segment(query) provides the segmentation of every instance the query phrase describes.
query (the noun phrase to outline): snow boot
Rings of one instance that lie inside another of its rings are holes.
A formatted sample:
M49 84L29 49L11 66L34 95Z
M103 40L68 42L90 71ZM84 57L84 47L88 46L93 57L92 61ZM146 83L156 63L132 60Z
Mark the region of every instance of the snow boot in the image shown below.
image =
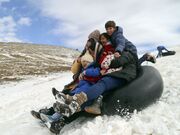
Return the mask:
M61 119L55 122L53 122L50 124L50 128L49 128L52 133L59 134L61 130L65 125L66 124L64 118L61 118Z
M80 92L82 93L76 94L73 96L61 94L62 95L57 98L62 99L60 100L64 101L64 103L62 102L58 102L58 101L55 103L54 103L53 107L55 111L67 117L68 117L75 113L76 112L82 111L81 110L81 105L87 101L87 96L84 92Z
M55 97L58 102L62 104L70 104L73 99L73 97L68 94L66 96L64 93L60 92L59 93L55 95Z
M61 117L57 119L53 119L53 117L49 115L46 115L41 113L40 116L42 120L46 126L48 129L49 127L49 129L52 133L59 134L60 130L64 127L65 123L65 119L62 117Z
M87 106L85 107L85 111L92 114L99 115L101 114L101 109L103 96L101 94L93 103L91 106Z

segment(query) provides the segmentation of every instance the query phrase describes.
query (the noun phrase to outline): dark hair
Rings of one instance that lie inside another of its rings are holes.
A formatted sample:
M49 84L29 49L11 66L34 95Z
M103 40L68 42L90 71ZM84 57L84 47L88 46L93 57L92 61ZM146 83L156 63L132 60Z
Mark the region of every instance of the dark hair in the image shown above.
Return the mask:
M106 33L102 33L101 35L100 33L99 39L99 43L101 38L103 36L108 40L110 40L111 37Z
M111 27L115 28L116 26L115 22L113 21L109 21L105 23L105 27L106 29L110 27Z
M93 51L95 51L96 43L96 41L92 38L91 38L87 41L91 43L89 47L87 47Z

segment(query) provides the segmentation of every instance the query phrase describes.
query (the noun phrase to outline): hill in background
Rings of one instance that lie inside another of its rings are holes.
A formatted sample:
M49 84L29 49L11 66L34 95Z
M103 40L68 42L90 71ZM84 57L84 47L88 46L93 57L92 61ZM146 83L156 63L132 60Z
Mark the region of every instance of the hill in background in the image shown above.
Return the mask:
M65 71L69 70L74 59L80 54L78 51L58 46L42 45L22 43L16 43L12 42L8 43L0 42L0 81L1 83L5 81L15 81L20 80L24 78L28 75L43 75L51 73L56 73L61 71Z

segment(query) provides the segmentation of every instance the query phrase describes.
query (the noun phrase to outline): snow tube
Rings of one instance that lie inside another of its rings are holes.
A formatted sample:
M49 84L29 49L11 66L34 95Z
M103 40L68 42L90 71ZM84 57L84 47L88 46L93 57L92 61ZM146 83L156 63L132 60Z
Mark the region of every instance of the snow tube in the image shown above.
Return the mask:
M123 87L114 90L108 93L105 93L105 95L103 98L103 104L101 109L102 111L102 115L117 115L124 116L130 113L131 113L135 110L139 111L151 104L153 103L160 98L163 91L163 81L160 74L157 69L151 66L142 66L136 79L131 82ZM94 118L94 115L90 114L87 113L82 111L82 112L75 113L75 114L65 120L66 123L72 122L74 120L82 116L93 116Z
M115 90L110 93L105 97L104 97L102 109L103 114L110 115L115 115L115 114L123 116L127 114L127 113L131 113L135 110L139 111L151 104L153 103L160 98L163 91L163 81L159 72L158 71L158 70L151 66L142 66L138 75L137 78L130 83L121 88L119 88Z
M162 55L163 56L175 55L176 52L174 51L169 51L167 52L163 52Z

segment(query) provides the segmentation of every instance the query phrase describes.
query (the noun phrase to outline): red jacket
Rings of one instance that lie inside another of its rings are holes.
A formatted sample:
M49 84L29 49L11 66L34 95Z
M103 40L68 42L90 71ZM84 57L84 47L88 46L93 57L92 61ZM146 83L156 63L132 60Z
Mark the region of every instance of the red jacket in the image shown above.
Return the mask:
M105 45L103 45L103 52L100 57L98 63L101 64L104 59L107 55L111 53L114 54L115 53L115 49L112 45L111 42L107 42L107 44Z

